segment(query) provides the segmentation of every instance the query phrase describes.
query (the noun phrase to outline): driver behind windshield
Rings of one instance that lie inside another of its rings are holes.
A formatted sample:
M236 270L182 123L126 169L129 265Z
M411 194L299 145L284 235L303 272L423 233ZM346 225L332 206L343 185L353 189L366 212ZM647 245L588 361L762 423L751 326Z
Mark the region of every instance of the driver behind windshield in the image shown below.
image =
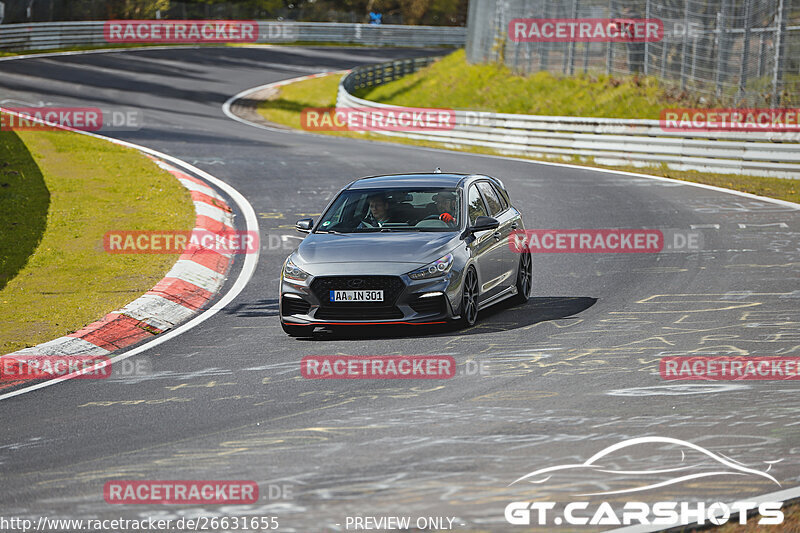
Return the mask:
M386 223L391 221L391 208L386 194L376 194L368 197L368 201L369 209L367 215L358 227L360 228L369 227L381 227Z

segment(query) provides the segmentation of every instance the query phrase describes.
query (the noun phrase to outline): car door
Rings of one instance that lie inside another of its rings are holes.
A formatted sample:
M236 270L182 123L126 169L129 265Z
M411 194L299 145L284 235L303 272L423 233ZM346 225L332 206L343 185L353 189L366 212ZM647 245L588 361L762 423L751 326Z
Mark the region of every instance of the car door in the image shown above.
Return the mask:
M505 197L494 184L487 181L478 182L478 187L484 198L490 216L496 218L500 224L494 235L497 241L497 247L498 261L501 265L498 269L500 277L498 284L501 289L516 284L516 269L520 258L511 251L508 243L512 232L521 227L521 220L517 211L510 207Z
M501 275L502 263L502 258L497 255L497 240L495 236L495 230L485 230L474 233L474 240L470 245L472 249L480 284L480 294L479 301L485 300L498 292L498 281ZM479 216L489 216L485 202L476 184L474 184L469 187L467 197L467 205L469 224L473 225Z

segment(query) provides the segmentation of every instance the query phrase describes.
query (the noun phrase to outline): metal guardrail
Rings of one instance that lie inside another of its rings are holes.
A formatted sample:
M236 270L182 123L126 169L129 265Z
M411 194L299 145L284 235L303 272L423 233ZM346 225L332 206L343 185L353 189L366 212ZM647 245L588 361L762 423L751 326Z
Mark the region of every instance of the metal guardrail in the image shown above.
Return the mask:
M376 65L372 65L354 68L342 81L346 90L351 93L357 90L369 87L381 85L395 80L412 73L434 62L438 58L432 57L427 58L418 58L401 60L397 60Z
M455 110L455 127L451 130L433 130L409 132L378 131L385 135L440 142L446 145L487 147L508 154L571 160L574 156L606 165L658 166L664 164L675 170L694 170L718 173L742 174L800 179L800 133L719 131L709 132L664 131L657 120L572 117L507 114ZM352 93L354 89L366 86L363 80L370 80L373 86L395 79L394 73L410 69L412 65L404 67L394 61L378 65L359 67L343 78L338 89L337 107L384 108L395 107L355 97ZM388 68L392 68L390 76L385 74Z
M376 46L452 46L457 47L464 46L466 38L466 29L462 27L389 25L375 25L344 23L320 23L257 21L259 29L258 43L327 42ZM46 50L79 46L98 46L108 44L104 36L104 21L83 21L0 25L0 51Z

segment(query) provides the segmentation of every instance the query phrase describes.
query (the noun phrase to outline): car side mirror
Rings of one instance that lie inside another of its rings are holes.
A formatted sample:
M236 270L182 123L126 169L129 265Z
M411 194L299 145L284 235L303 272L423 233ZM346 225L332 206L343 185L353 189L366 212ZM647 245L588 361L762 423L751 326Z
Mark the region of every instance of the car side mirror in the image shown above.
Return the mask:
M472 233L488 230L497 229L499 226L499 221L493 217L483 216L478 216L474 224L468 229Z
M314 224L314 220L310 218L308 219L302 219L297 221L295 226L296 230L302 233L310 233L311 230Z

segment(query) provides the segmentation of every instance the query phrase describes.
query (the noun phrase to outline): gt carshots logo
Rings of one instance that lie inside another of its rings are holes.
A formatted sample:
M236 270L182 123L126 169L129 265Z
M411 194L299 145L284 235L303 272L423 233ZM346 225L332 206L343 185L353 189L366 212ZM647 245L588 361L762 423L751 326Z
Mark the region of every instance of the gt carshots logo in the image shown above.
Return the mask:
M640 485L579 494L578 497L607 496L646 491L693 480L731 475L760 477L780 486L779 482L768 472L777 461L765 461L766 470L759 470L689 442L673 438L653 436L629 439L601 450L583 463L559 465L536 470L513 481L509 486L522 482L543 485L566 470L573 475L578 472L603 474L603 487L629 477ZM640 501L629 501L616 509L608 501L594 502L584 501L561 503L550 501L515 501L506 505L504 515L506 522L515 525L540 525L555 524L615 526L620 525L649 525L674 526L694 523L722 525L738 517L738 524L746 524L748 512L755 510L760 514L759 525L777 525L783 522L782 502L773 501L759 502L742 500L731 503L716 502L658 501L651 503ZM659 462L656 468L643 470L632 468L624 463L633 461L643 450L658 444L659 457L648 459ZM679 452L680 459L674 464L669 464L669 457ZM662 456L667 453L666 461Z
M738 524L746 524L748 511L756 509L762 517L758 520L758 525L777 525L783 522L784 516L781 510L782 502L766 502L762 503L743 501L728 504L717 502L707 505L703 502L694 503L669 501L657 502L651 505L645 502L627 501L619 515L607 501L592 507L589 502L571 502L565 505L560 514L547 514L556 507L556 502L522 502L509 503L505 510L505 519L512 525L545 525L549 523L560 525L564 523L572 525L629 525L634 524L666 526L696 522L702 525L707 521L714 525L726 524L732 517L738 514Z

